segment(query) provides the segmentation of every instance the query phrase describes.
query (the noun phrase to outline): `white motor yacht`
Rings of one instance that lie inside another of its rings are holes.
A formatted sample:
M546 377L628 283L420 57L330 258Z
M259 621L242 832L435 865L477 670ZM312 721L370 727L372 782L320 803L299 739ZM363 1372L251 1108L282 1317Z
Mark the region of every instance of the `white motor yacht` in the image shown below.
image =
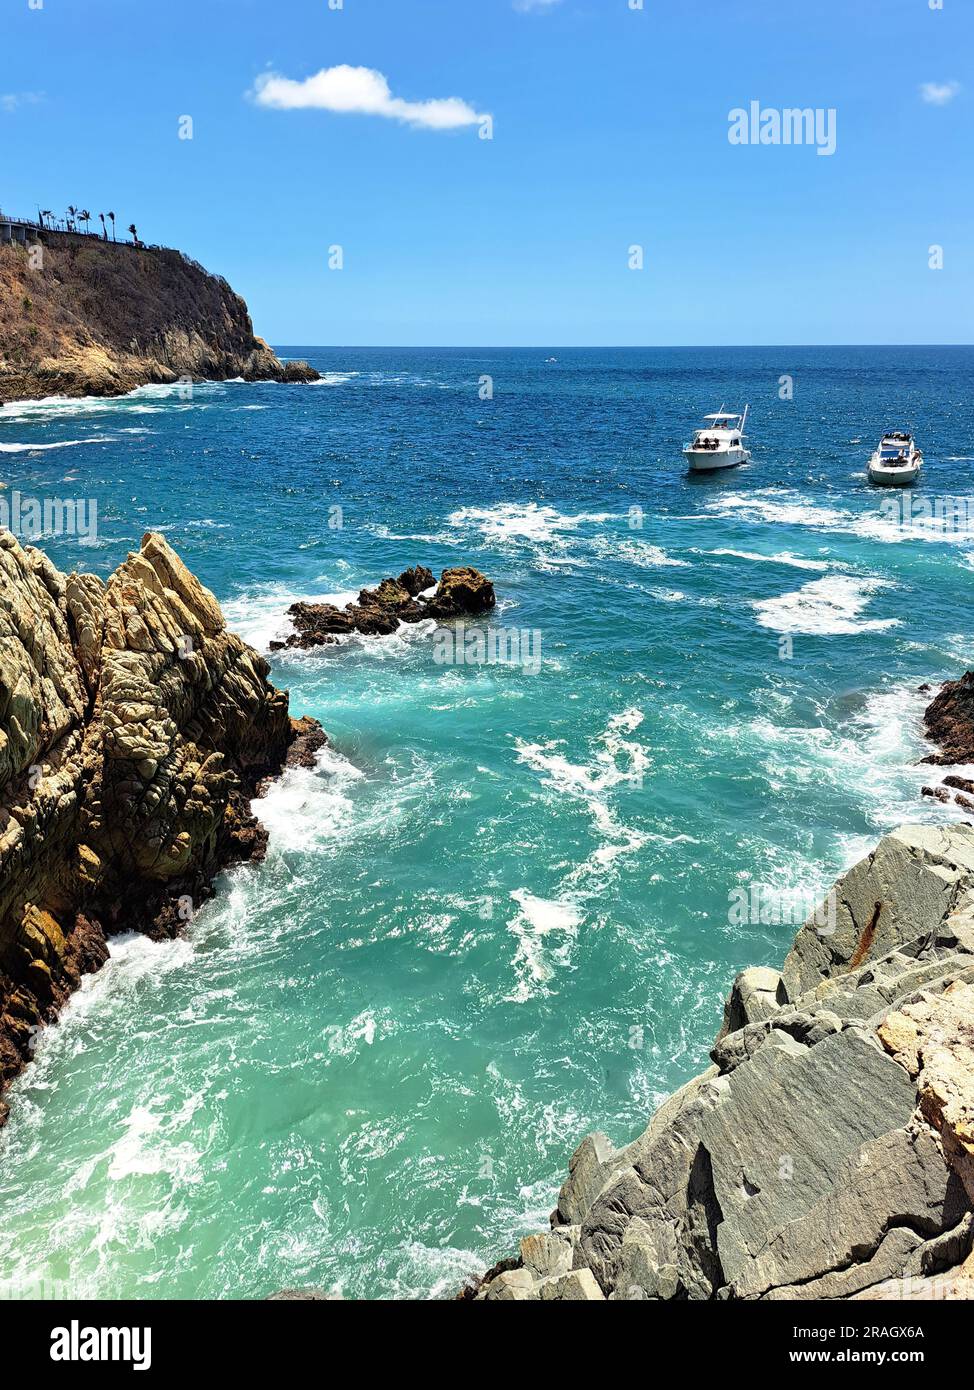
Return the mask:
M869 461L868 474L870 482L883 486L906 486L916 482L924 459L911 432L893 431L884 435Z
M703 426L695 432L693 442L684 446L683 453L691 472L710 471L737 466L750 460L750 451L744 445L744 432L749 406L745 406L743 413L726 413L722 406L720 411L705 416Z

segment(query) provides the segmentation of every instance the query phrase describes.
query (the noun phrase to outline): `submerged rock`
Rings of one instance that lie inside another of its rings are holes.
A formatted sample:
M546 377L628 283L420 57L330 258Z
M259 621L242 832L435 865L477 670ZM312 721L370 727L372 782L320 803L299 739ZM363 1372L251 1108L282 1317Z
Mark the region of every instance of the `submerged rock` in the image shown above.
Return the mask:
M665 1102L641 1136L619 1151L600 1133L585 1138L573 1157L547 1234L521 1240L521 1259L496 1267L468 1296L480 1301L574 1297L756 1300L970 1296L974 1260L974 827L905 827L884 838L873 853L843 876L821 910L800 930L781 972L751 969L735 981L710 1068ZM572 1291L563 1293L562 1253L548 1242L561 1234L571 1252Z
M482 615L494 607L496 602L493 586L485 576L472 567L445 568L433 595L424 596L436 583L433 573L422 565L403 571L398 579L386 578L374 589L360 591L357 601L339 609L331 604L295 603L287 610L296 630L286 641L270 643L272 651L287 648L307 649L334 643L338 636L356 632L368 636L392 635L403 622L413 623L429 618L445 620Z
M156 937L176 934L210 893L213 875L233 860L261 858L267 837L251 812L250 800L262 780L277 774L288 760L307 761L325 737L314 720L291 721L287 694L269 685L267 662L226 628L218 604L159 535L149 534L106 583L91 575L61 575L41 551L21 547L9 532L0 532L0 1092L30 1058L39 1028L51 1019L85 972L99 968L108 956L106 939L114 929L141 929Z

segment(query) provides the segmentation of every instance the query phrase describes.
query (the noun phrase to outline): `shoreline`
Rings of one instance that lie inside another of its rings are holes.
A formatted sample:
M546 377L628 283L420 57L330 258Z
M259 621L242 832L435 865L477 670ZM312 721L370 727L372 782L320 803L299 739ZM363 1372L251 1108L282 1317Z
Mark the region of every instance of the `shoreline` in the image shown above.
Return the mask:
M61 404L78 404L87 400L123 400L128 396L135 396L149 386L165 386L165 388L190 390L195 386L211 386L296 385L315 386L315 380L286 382L274 377L241 377L199 377L188 383L176 377L164 381L143 381L135 386L127 386L119 391L82 393L57 392L50 396L19 396L14 400L5 400L0 408L0 424L8 417L4 416L4 410L15 410L19 406L57 406Z
M322 379L319 373L314 377L303 377L287 380L273 375L248 377L237 374L222 376L202 376L188 381L176 375L163 379L148 379L133 385L105 391L76 392L62 391L47 395L37 395L5 399L0 407L0 425L6 417L5 412L23 406L36 406L119 400L132 396L149 387L160 387L189 390L197 386L239 384L315 385ZM299 365L305 365L301 359L289 359L281 364L285 367L292 361Z

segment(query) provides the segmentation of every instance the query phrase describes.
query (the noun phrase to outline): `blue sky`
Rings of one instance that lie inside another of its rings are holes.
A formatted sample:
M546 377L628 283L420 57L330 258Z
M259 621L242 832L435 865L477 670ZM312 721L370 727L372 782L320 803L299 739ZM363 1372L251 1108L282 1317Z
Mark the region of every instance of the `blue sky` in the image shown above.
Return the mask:
M169 0L163 8L134 0L5 0L0 58L0 206L14 213L78 203L136 222L144 239L178 246L227 277L249 302L258 332L281 344L488 345L970 342L974 304L972 147L974 4L958 0L821 0L646 0L643 11L613 0L345 0L337 11L325 0ZM765 108L835 108L836 152L829 157L802 146L729 144L728 113L755 100ZM344 65L368 72L302 86L313 74ZM355 114L298 104L321 99L366 107ZM493 117L492 140L463 118ZM643 271L627 267L631 245L644 247ZM943 246L944 269L929 269L928 247ZM331 245L343 247L344 269L328 270ZM193 140L178 139L179 117L193 117ZM452 98L449 109L411 105Z

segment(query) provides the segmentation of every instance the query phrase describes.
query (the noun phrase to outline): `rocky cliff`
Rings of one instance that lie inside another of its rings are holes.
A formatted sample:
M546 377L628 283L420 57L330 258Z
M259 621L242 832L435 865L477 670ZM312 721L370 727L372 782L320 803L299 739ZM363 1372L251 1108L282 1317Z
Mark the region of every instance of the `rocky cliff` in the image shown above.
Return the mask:
M602 1133L585 1138L571 1160L549 1231L532 1236L463 1296L485 1300L717 1299L772 1300L974 1297L974 828L964 823L947 829L905 827L892 834L838 882L825 907L799 933L782 970L748 969L734 982L709 1068L666 1102L635 1141L618 1150Z
M0 532L0 1123L6 1114L1 1091L31 1056L35 1037L86 972L104 963L112 931L131 929L174 935L211 891L212 876L230 861L261 856L267 840L249 808L260 779L278 773L286 761L308 760L325 738L314 721L291 721L287 695L268 684L266 662L225 627L218 604L159 535L149 534L106 583L91 574L60 574L36 548L22 548L9 532Z
M115 395L147 383L168 383L182 378L304 381L317 379L318 373L304 363L282 363L262 339L255 337L247 306L222 278L210 274L177 251L48 233L34 248L13 244L0 246L0 400L27 399L52 395Z

